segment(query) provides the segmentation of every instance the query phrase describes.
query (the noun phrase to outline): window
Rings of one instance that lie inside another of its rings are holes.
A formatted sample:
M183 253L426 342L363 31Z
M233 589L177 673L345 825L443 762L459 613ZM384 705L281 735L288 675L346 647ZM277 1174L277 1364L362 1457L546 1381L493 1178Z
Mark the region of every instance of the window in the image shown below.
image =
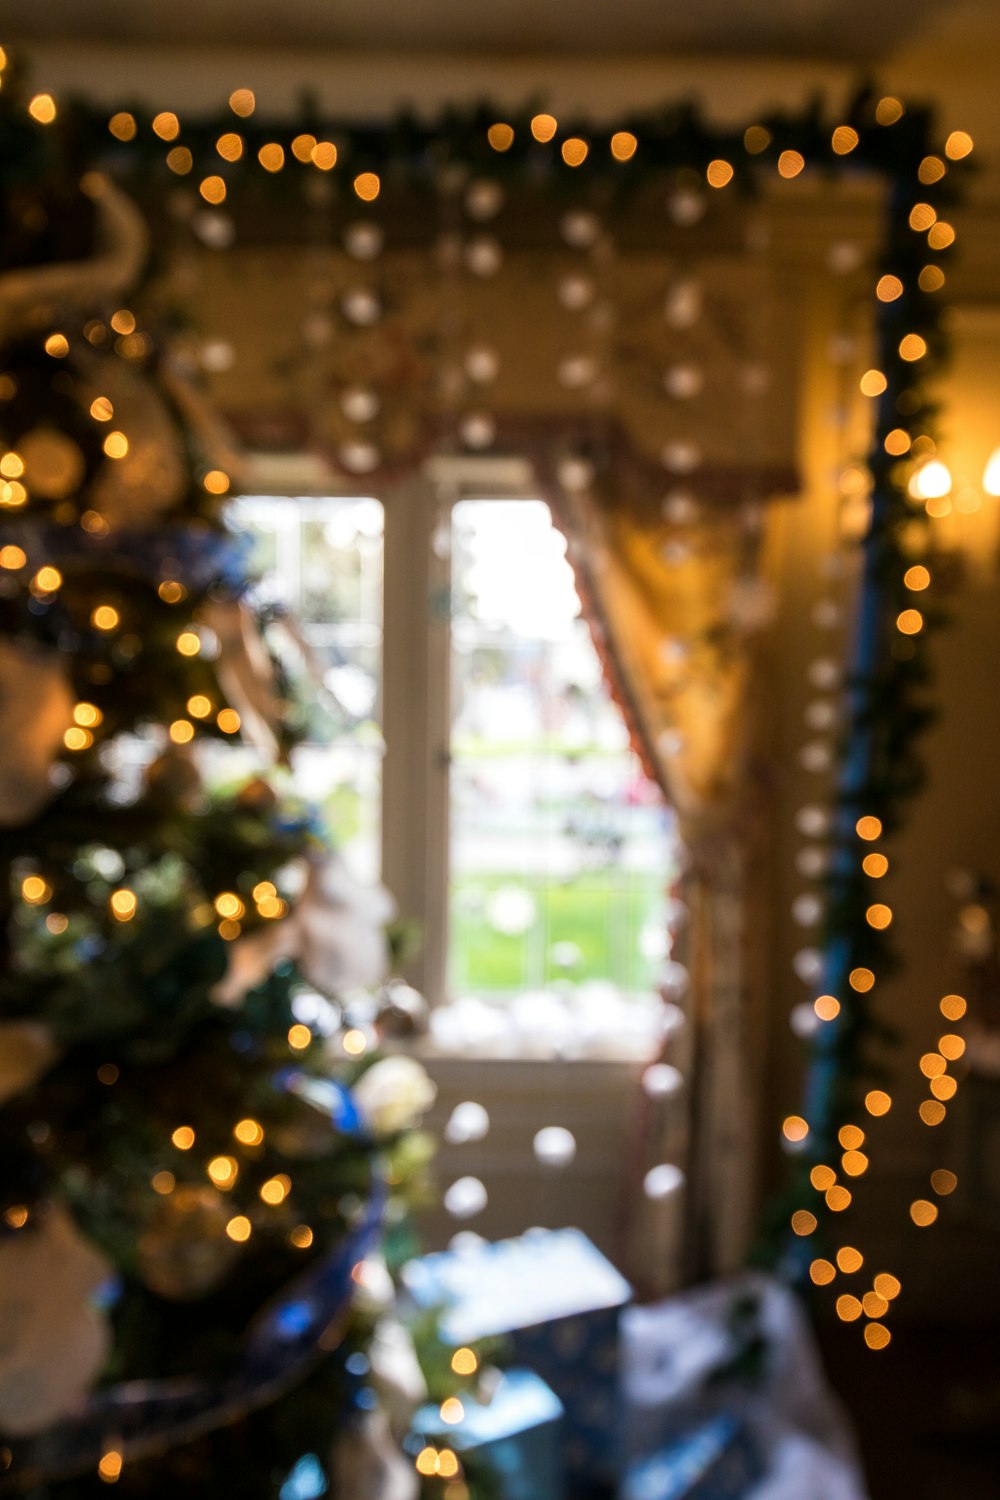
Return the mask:
M273 636L311 707L308 738L295 757L296 782L322 809L331 833L361 878L384 877L423 939L413 978L440 1007L434 1033L452 1050L474 1050L487 1032L497 1048L545 1047L607 1056L618 1040L633 1057L654 1050L660 1014L656 979L666 955L667 901L675 848L669 814L630 747L623 719L606 687L566 556L566 544L543 501L526 497L480 498L426 483L385 499L250 497L234 504L234 521L253 535L261 601L284 605L299 619L306 655L291 636Z
M320 810L327 831L358 879L374 882L380 875L382 733L381 727L383 602L383 507L375 498L257 497L239 499L232 509L231 522L252 539L251 570L258 578L258 603L278 611L270 642L291 679L304 721L305 738L294 759L297 788ZM280 628L284 611L292 628Z
M622 716L607 691L566 556L566 543L544 502L529 500L462 500L452 510L451 695L448 987L451 996L471 993L508 998L553 986L610 985L629 993L653 988L666 925L664 879L665 813L658 790L647 780L629 742Z

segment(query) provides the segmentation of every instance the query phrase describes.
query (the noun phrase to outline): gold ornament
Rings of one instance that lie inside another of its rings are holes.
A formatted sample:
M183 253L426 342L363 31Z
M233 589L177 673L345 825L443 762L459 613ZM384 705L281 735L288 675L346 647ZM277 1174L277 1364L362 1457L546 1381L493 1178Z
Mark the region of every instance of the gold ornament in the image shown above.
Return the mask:
M159 1203L149 1224L139 1241L139 1267L141 1276L151 1291L170 1300L193 1301L207 1294L220 1282L239 1253L239 1247L225 1233L230 1212L215 1190L207 1186L181 1185Z
M85 462L81 450L71 438L54 428L41 426L33 429L19 439L18 449L25 465L25 478L30 494L49 500L61 500L71 495L79 486L84 474Z

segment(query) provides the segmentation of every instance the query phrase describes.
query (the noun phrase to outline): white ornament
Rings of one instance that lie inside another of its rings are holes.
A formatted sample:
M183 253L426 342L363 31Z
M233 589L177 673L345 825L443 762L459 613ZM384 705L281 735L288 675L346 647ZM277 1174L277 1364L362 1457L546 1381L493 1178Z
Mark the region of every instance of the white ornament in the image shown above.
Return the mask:
M804 769L810 772L818 774L828 771L833 763L834 756L832 747L827 741L815 740L809 742L802 747L799 753L799 760Z
M433 1104L437 1094L437 1088L419 1062L405 1055L394 1055L380 1059L364 1072L353 1086L354 1100L367 1127L376 1136L390 1135L414 1126Z
M374 291L366 287L360 287L348 291L342 299L341 306L344 315L349 322L359 327L369 327L378 322L382 312L380 299Z
M530 892L520 887L508 886L497 890L489 899L486 913L488 922L496 931L509 936L520 936L532 927L537 917L537 902Z
M664 387L669 395L679 400L689 400L698 395L703 388L704 378L703 372L694 365L674 365L666 371L663 378Z
M563 460L558 466L558 477L560 485L569 492L581 492L587 489L592 484L594 477L593 465L586 459L571 457Z
M826 699L816 699L806 706L803 717L808 727L814 730L820 731L832 728L838 720L838 709L835 703Z
M490 1127L490 1118L486 1109L476 1101L465 1101L455 1106L444 1130L444 1139L450 1144L456 1145L469 1143L481 1140L487 1135Z
M356 1500L417 1500L420 1490L419 1476L411 1461L406 1459L395 1444L386 1414L377 1410L366 1414L357 1425L344 1426L336 1437L331 1454L331 1466L334 1494Z
M384 244L384 233L378 224L360 220L348 226L344 231L343 242L347 254L356 260L366 262L376 259L381 252Z
M645 1071L642 1078L642 1088L648 1097L658 1099L667 1098L677 1094L683 1087L683 1076L679 1069L667 1063L656 1063L649 1066Z
M475 275L485 279L494 276L503 264L503 251L498 241L489 236L479 236L470 242L465 251L465 262L468 269Z
M341 411L352 422L363 423L373 420L378 413L380 404L377 394L368 387L352 386L343 391L340 398Z
M806 927L815 925L821 918L823 910L823 903L819 897L811 893L807 893L796 897L792 904L792 913L793 919L798 925Z
M678 440L665 444L661 451L661 460L665 468L674 473L690 473L698 467L702 460L702 451L696 443L684 440Z
M597 241L601 228L600 221L595 214L586 210L573 210L563 215L560 225L560 231L565 242L573 248L584 249L591 247Z
M693 326L701 316L703 307L703 293L700 284L694 281L686 280L677 283L670 288L666 296L664 306L664 317L669 326L678 329L684 329Z
M667 202L667 211L673 222L682 227L691 227L700 221L706 211L707 205L703 196L699 193L684 188L673 192Z
M793 957L792 966L797 977L805 983L813 984L818 980L822 972L822 955L818 949L812 948L800 949Z
M557 370L557 381L567 389L579 389L593 382L598 372L597 360L592 356L584 354L574 354L563 358L559 363Z
M677 488L671 491L666 495L661 503L661 514L667 523L673 525L688 525L697 520L700 508L697 499L691 491Z
M808 670L808 677L812 685L822 690L829 690L837 686L841 679L841 672L839 664L834 659L827 657L821 657L813 660L810 664Z
M561 278L558 287L558 298L563 307L571 311L580 311L587 307L593 300L596 288L592 278L583 274L572 274Z
M496 421L489 413L476 412L463 417L459 425L459 432L462 440L469 448L482 449L489 447L494 441L496 436Z
M19 1230L0 1240L0 1431L14 1438L36 1434L68 1415L88 1393L104 1364L110 1341L107 1323L94 1306L94 1295L110 1275L110 1267L97 1250L81 1236L66 1210L54 1205Z
M677 1192L683 1185L685 1179L682 1170L674 1164L664 1163L653 1167L644 1177L643 1188L647 1197L654 1200L666 1199Z
M577 1145L575 1138L569 1130L559 1126L549 1126L541 1129L534 1135L533 1148L536 1159L544 1166L561 1169L569 1165L576 1155Z
M395 903L384 887L358 885L341 861L332 859L322 865L313 867L305 893L293 916L300 935L299 962L306 979L324 994L335 994L346 989L373 989L385 979L390 964L385 925L395 915Z
M823 875L829 866L830 859L829 852L824 848L813 846L808 846L798 851L795 860L797 871L804 876L815 879Z
M863 253L860 245L855 242L840 241L832 244L827 252L827 263L830 270L835 274L841 275L848 274L859 268L863 259Z
M814 1035L822 1023L813 1006L810 1002L801 1002L792 1009L789 1018L789 1023L792 1031L800 1040L807 1040Z
M820 838L829 830L831 819L827 809L814 805L808 805L799 809L795 816L796 827L805 837Z
M485 222L497 215L504 203L504 193L499 183L491 179L481 179L470 184L465 196L465 207L469 217L479 222Z
M231 247L235 239L236 231L235 223L229 215L218 210L201 210L193 215L191 222L192 229L198 238L210 249L222 250Z
M444 1195L443 1201L446 1211L454 1217L461 1219L473 1218L484 1210L488 1202L488 1195L484 1184L475 1177L467 1176L458 1179L449 1186Z
M407 1436L415 1412L428 1398L427 1385L417 1358L412 1337L397 1317L389 1312L378 1319L368 1353L371 1369L371 1382L382 1403L393 1435L400 1442Z
M381 458L379 449L372 443L357 441L342 444L338 450L338 458L341 465L347 472L357 474L367 474L378 468Z
M496 379L500 365L499 357L495 350L487 345L476 345L468 350L464 359L464 367L469 379L478 384L487 384Z

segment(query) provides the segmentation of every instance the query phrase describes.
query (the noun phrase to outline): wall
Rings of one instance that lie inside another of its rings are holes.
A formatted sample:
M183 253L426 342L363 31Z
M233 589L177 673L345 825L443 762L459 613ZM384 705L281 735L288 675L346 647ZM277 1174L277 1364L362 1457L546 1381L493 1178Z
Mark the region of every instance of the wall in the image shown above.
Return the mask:
M1000 818L997 778L998 718L993 688L1000 665L1000 584L995 563L997 516L992 502L962 524L975 559L955 603L955 622L936 647L941 720L927 739L929 785L893 855L892 900L909 965L906 975L884 986L884 1011L901 1032L897 1105L878 1131L878 1176L852 1231L888 1258L907 1224L905 1202L932 1166L949 1160L960 1147L961 1104L936 1137L916 1121L916 1058L935 1040L935 999L959 982L947 944L951 912L943 884L951 866L973 864L997 872L996 834ZM445 99L485 95L517 103L539 94L556 110L604 115L695 93L711 115L741 122L774 102L798 105L818 87L838 93L849 85L846 69L818 63L647 57L627 60L437 56L419 60L376 53L328 56L233 50L210 56L167 47L154 50L50 44L33 48L39 86L84 88L95 96L118 101L140 89L153 103L178 108L215 104L234 85L251 83L277 112L311 82L321 102L343 113L376 117L406 98L429 110ZM769 657L774 777L765 877L772 897L753 938L762 965L756 1000L762 1019L760 1135L765 1162L762 1183L774 1175L775 1120L797 1101L798 1050L788 1030L787 1015L804 994L791 972L791 957L800 940L788 918L790 903L803 887L795 872L795 809L803 804L808 780L796 761L807 694L804 674L813 646L802 629L817 557L828 547L831 530L828 477L834 455L822 414L832 398L818 360L831 310L818 306L803 399L803 463L809 477L804 500L776 517L771 561L782 599ZM935 98L946 128L969 128L985 164L968 209L956 218L964 255L951 292L963 308L949 428L972 473L1000 435L1000 341L992 308L1000 304L1000 272L994 255L1000 226L1000 114L996 107L995 59L1000 51L1000 11L984 1L943 7L912 36L901 29L899 46L879 70L887 86L903 95ZM994 1247L960 1205L930 1238L904 1238L909 1267L930 1306L948 1256L957 1252L980 1282ZM963 1287L952 1280L955 1308Z

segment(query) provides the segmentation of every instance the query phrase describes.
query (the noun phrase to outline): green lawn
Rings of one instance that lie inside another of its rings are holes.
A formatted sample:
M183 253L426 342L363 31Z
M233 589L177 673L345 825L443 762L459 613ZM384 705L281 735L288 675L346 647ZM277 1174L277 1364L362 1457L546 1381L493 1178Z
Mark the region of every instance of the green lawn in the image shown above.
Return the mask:
M498 992L534 987L559 979L608 979L629 990L650 988L656 965L640 955L638 941L643 926L656 916L662 897L662 884L652 875L623 875L616 871L594 871L565 884L499 875L468 877L453 884L451 908L452 958L451 987L453 991ZM531 893L537 907L535 920L525 933L509 934L497 930L490 922L487 909L491 892L513 886ZM581 953L575 966L563 969L552 960L551 949L559 942L574 943Z

